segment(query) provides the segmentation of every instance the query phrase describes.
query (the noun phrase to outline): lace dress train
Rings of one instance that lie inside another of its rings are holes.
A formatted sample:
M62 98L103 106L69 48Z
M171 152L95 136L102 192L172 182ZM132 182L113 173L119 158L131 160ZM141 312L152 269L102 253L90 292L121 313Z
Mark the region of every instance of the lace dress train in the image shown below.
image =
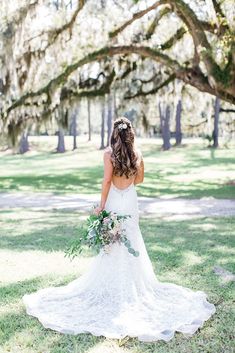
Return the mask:
M133 183L122 191L112 183L106 203L105 208L121 214L129 214L133 217L124 220L123 225L134 249L139 251L140 255L136 257L128 253L127 248L122 244L114 243L108 255L102 250L93 260L85 273L65 286L44 288L30 294L25 294L22 298L28 314L37 317L44 327L66 334L90 333L96 336L103 336L111 338L137 337L140 341L149 342L160 340L170 341L176 331L189 335L194 334L199 327L215 313L215 306L207 301L207 295L202 291L196 291L171 283L159 282L155 275L152 265L147 252L139 226L138 201L135 187Z

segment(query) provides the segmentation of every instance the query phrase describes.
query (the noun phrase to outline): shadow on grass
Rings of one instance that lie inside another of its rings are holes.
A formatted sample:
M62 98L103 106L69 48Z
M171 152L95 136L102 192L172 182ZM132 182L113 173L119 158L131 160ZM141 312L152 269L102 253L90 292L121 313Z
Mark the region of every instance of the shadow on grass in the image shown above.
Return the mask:
M84 225L83 227L63 225L53 226L36 231L25 233L27 234L1 236L0 239L0 249L8 249L16 251L28 251L37 250L46 252L65 251L71 244L75 240L82 234L83 234L85 230ZM90 257L95 255L93 251L85 248L81 256L86 257Z
M219 264L226 269L233 272L232 254L233 240L232 230L234 226L235 220L231 218L207 218L182 221L167 221L152 217L140 219L140 225L148 253L150 257L157 277L162 281L166 281L189 287L195 290L205 290L209 295L209 300L216 305L217 311L212 320L208 320L190 340L186 339L182 334L176 333L175 338L166 345L166 342L146 343L140 342L136 339L130 339L124 347L130 351L156 353L161 352L166 353L171 351L175 353L183 352L198 353L224 352L229 353L230 345L232 348L232 334L233 320L231 312L231 307L233 288L232 283L221 287L219 279L213 272L214 265ZM48 286L48 278L44 276L7 285L0 288L0 303L6 305L6 312L1 315L0 322L0 341L4 344L14 344L14 336L17 336L17 342L26 341L26 345L34 351L50 351L50 353L64 353L69 351L79 353L85 353L104 341L103 337L99 338L89 334L65 335L44 328L36 318L30 316L21 308L22 302L20 302L23 295ZM64 248L65 234L76 229L68 225L54 227L42 229L40 235L44 237L42 244L36 242L38 232L29 232L25 235L25 239L17 235L17 227L14 231L15 236L9 235L10 241L6 247L12 250L28 250L28 244L36 250L50 251L54 241L54 249ZM54 278L49 285L64 285L73 280L72 276L58 280ZM174 280L168 276L171 272L175 274ZM21 305L16 309L17 300ZM62 237L62 242L57 242L58 238ZM8 342L13 338L13 343Z
M174 197L197 198L205 197L228 198L235 198L235 189L233 185L226 185L227 179L225 176L213 180L200 178L200 168L202 168L203 176L208 168L208 173L214 173L218 168L224 172L228 169L228 173L234 163L234 159L230 156L233 150L217 150L192 146L174 147L170 150L164 152L160 150L160 146L148 144L144 144L142 148L145 161L145 182L138 186L139 196L153 196L170 195ZM103 174L103 165L101 155L99 155L100 160L94 162L94 153L98 152L93 145L82 145L76 153L69 151L65 154L47 153L42 153L35 155L4 156L1 165L4 168L9 168L11 174L0 177L0 190L5 191L23 191L27 190L32 191L51 192L56 194L73 193L100 193ZM182 175L182 179L184 175L191 175L193 180L187 183L187 179L183 181L174 180L174 176ZM86 159L88 166L84 167L79 166L79 158ZM55 159L55 163L52 168L47 163L44 167L43 161L51 160ZM70 156L78 158L76 167L75 162L70 160ZM60 167L60 163L65 164L64 171ZM198 180L193 177L196 171ZM14 166L16 163L17 168L14 174ZM19 169L24 171L24 173L19 173ZM69 161L67 168L65 163Z
M53 342L50 352L57 353L63 351L59 349L68 349L68 347L75 348L79 346L79 352L86 352L87 349L91 348L98 343L103 341L105 337L95 337L88 333L80 334L75 336L66 334L64 335L60 333L43 327L37 318L27 314L22 298L24 294L28 294L42 288L53 286L61 286L65 285L74 279L72 276L67 276L62 281L57 279L50 280L50 285L48 285L48 277L38 277L31 280L27 280L14 283L0 287L0 303L6 305L8 309L5 314L0 315L0 345L3 345L16 335L19 336L21 332L25 336L26 342L30 337L30 344L32 348L37 349L41 346L42 352L45 348L44 344L48 345L47 340L50 344L51 338ZM15 303L20 301L20 306L15 313ZM12 304L14 305L12 312L9 310Z
M186 271L190 283L195 277L195 289L197 285L196 277L204 275L205 285L208 289L218 283L218 279L213 273L213 267L219 264L226 269L235 272L233 258L233 252L234 240L232 230L235 226L235 218L224 218L223 220L214 218L201 218L188 221L162 221L158 219L153 220L143 219L140 222L142 232L147 250L150 257L156 274L166 273L168 271L179 272Z
M0 304L3 305L11 304L21 299L24 294L28 294L32 292L36 291L42 288L54 286L63 286L67 284L78 277L75 275L69 275L63 276L62 280L58 278L51 275L40 277L36 277L32 279L28 280L18 281L14 283L10 283L2 286L0 286Z
M101 166L97 167L93 167L79 168L79 170L72 170L71 173L60 175L56 175L51 174L45 175L37 175L31 174L19 176L17 175L4 177L0 177L0 190L5 191L18 191L30 187L30 190L37 192L44 191L58 193L72 192L83 193L85 192L90 194L100 192L101 188L101 182L103 170Z
M2 346L12 339L12 337L17 336L17 340L20 340L20 336L22 341L20 345L20 352L25 343L25 347L35 349L32 351L38 352L38 348L41 352L45 351L45 346L51 353L68 352L74 352L76 348L80 347L76 352L86 352L97 344L105 340L104 336L96 337L88 333L83 333L76 335L63 334L47 328L44 328L37 318L31 316L26 313L25 310L21 310L16 313L8 313L0 317L0 326L1 330L0 335L0 343Z
M161 172L159 172L154 175L153 173L146 173L145 179L145 183L144 183L137 187L138 195L140 196L153 197L157 197L165 195L169 195L175 198L191 198L196 199L204 197L212 197L220 199L235 199L235 189L234 185L221 184L214 182L207 182L200 180L195 181L191 182L174 182L167 179L170 175L177 175L178 173L167 172L167 175L161 175Z
M207 273L211 272L214 265L221 263L230 271L235 272L232 259L233 253L233 235L232 230L235 226L235 219L231 217L225 218L204 218L179 221L174 220L168 221L152 216L140 218L140 224L145 243L156 273L176 270L183 267L195 276L201 273ZM39 250L45 252L63 251L80 235L85 231L85 224L80 220L78 214L65 213L60 211L56 211L42 217L41 213L33 212L34 217L29 213L23 214L19 220L14 221L7 215L7 222L11 222L8 230L1 234L0 241L0 248L16 251L26 251ZM86 249L83 253L83 257L89 257L95 255L92 250ZM28 222L30 222L30 228L27 229Z
M222 150L213 150L199 147L196 149L191 147L182 149L183 148L175 147L168 151L160 151L159 146L147 146L143 153L144 157L153 157L157 160L154 162L146 162L145 182L138 187L138 192L140 196L152 196L171 195L172 197L197 198L205 197L226 198L235 198L235 186L226 184L226 178L223 177L224 182L218 178L211 181L200 178L200 167L205 171L205 167L208 167L208 174L213 172L217 168L224 170L229 170L228 167L234 165L234 159L228 155L220 156L220 154L225 152ZM187 175L192 175L193 180L188 182L186 180L178 181L173 179L179 175L182 175L182 179L184 174ZM194 172L199 175L197 180L193 176Z

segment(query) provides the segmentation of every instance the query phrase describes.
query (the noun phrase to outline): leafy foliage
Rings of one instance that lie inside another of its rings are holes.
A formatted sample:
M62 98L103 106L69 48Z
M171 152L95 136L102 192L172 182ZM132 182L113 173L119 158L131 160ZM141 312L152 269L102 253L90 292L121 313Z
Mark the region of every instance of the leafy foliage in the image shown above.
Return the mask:
M139 256L139 252L134 250L131 246L131 244L126 235L125 230L122 226L122 221L132 216L128 215L119 215L113 212L109 212L103 209L98 215L94 213L90 214L86 221L87 225L86 229L79 238L74 241L65 252L65 257L67 256L72 259L76 256L80 254L85 246L95 249L96 251L100 251L102 248L106 253L112 244L116 242L123 243L127 248L129 253L135 256Z

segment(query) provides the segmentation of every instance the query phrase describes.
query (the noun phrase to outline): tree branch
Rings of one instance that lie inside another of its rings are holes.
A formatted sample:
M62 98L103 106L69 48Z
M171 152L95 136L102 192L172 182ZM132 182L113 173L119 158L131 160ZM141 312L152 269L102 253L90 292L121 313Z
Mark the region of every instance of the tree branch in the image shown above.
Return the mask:
M231 113L235 113L235 109L228 109L220 108L220 112Z
M214 90L209 84L208 80L198 69L196 70L192 68L185 68L179 64L176 60L171 59L170 57L155 49L150 48L146 46L137 46L132 45L128 46L121 46L105 47L90 54L70 65L60 74L47 83L45 86L36 91L28 92L14 102L2 114L6 119L10 112L16 108L24 104L28 99L42 95L44 93L50 98L50 92L56 87L62 86L67 80L70 74L80 67L88 63L101 60L119 54L137 54L143 57L147 57L168 67L175 73L176 77L188 84L197 88L203 92L207 92L213 95L217 95L221 98L231 103L235 104L235 97L232 95L222 90Z
M93 97L104 96L105 94L110 92L110 87L115 77L115 72L113 69L111 73L107 78L105 82L99 88L91 90L84 90L80 92L74 91L65 87L61 91L60 101L63 102L67 100L71 100L80 98L85 97ZM8 136L11 140L14 146L16 142L16 137L20 132L25 123L25 118L23 119L21 115L17 121L13 120L9 122L7 126ZM40 116L40 120L44 120L48 118L58 107L58 105L54 105L52 109L51 107L47 105ZM27 114L28 120L33 118Z
M179 28L173 36L164 43L161 46L161 50L165 50L169 49L178 41L183 38L184 34L187 33L186 29L184 27L180 27L182 28Z
M174 11L179 17L186 25L193 39L195 47L195 55L196 65L199 57L202 57L207 69L208 74L212 75L213 69L212 61L213 63L214 61L212 57L212 52L210 44L207 39L202 25L193 11L183 0L168 0L174 7Z
M6 114L7 115L14 109L23 104L27 99L42 95L44 93L48 95L53 87L63 85L66 81L69 75L77 69L82 66L86 64L112 56L119 54L130 54L135 53L141 56L145 57L149 57L175 70L179 70L181 68L177 61L170 58L166 55L154 49L144 46L132 46L123 46L105 47L99 50L89 54L82 59L68 66L61 74L49 81L47 85L36 91L32 92L28 92L21 97L17 100L7 109Z
M135 98L141 96L146 96L148 95L157 93L159 90L165 86L166 86L176 78L176 75L174 74L172 74L164 81L158 86L148 91L144 91L143 92L142 87L140 91L133 95L126 95L124 98L125 100Z
M159 22L162 18L163 17L170 12L171 12L171 9L169 7L165 7L157 13L154 19L150 25L145 36L147 38L145 39L150 39L152 36Z
M47 31L43 31L38 35L35 37L29 39L28 42L45 34L48 34L48 36L51 36L51 40L47 43L46 47L42 50L40 51L44 51L54 43L61 33L67 30L69 30L70 34L70 38L71 38L73 25L75 23L78 13L82 10L83 6L84 8L85 0L78 0L78 5L72 16L70 20L60 27Z
M168 0L158 0L158 1L153 4L153 5L149 7L144 10L138 12L134 14L132 18L124 23L123 25L119 27L115 30L109 33L109 37L112 38L116 36L121 32L127 27L131 24L138 19L142 17L149 12L155 9L159 6L165 4L167 4Z
M212 54L212 50L210 44L207 39L205 32L204 33L205 24L199 20L191 8L182 0L159 0L149 7L148 8L133 15L132 19L128 20L121 26L109 34L111 38L115 36L122 31L129 25L149 12L155 9L159 6L163 4L168 4L172 6L172 9L186 25L193 39L195 47L194 64L195 68L198 65L201 58L206 67L212 88L221 88L221 82L218 82L217 77L214 76L217 72L221 73L221 70L219 66L213 58ZM207 24L207 30L212 31L214 27Z
M53 43L61 33L66 30L69 29L70 35L70 39L72 34L72 29L73 25L76 20L78 13L82 10L83 6L84 8L85 0L79 0L78 3L78 5L69 22L65 23L64 25L57 29L55 29L54 34ZM51 43L50 44L51 46Z
M110 92L110 88L115 77L115 72L113 69L111 73L107 78L106 76L106 81L98 88L90 90L83 90L79 92L68 89L65 86L62 90L61 94L61 98L62 102L64 100L70 99L74 97L87 97L102 96ZM97 75L100 76L100 75L101 74Z
M202 121L197 123L198 124L189 124L184 127L188 128L186 127L190 128L193 128L198 127L206 123L207 121L207 119L203 120Z
M225 18L224 14L221 8L219 2L218 4L217 0L212 0L213 6L215 10L216 14L218 14L223 18Z
M225 14L224 13L221 7L221 4L216 0L212 0L213 4L218 20L218 24L217 28L218 30L218 34L219 36L224 34L228 29L229 32L230 28L230 27Z

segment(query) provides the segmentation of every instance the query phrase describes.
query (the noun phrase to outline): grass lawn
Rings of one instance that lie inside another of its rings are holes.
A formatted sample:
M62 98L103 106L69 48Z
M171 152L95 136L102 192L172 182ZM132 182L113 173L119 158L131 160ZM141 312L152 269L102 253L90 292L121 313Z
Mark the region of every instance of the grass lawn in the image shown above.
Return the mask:
M156 139L139 139L138 143L142 150L145 162L145 182L137 187L140 196L199 198L204 197L227 198L235 198L235 147L228 148L211 149L204 146L202 140L184 140L184 145L164 152L160 150L162 140ZM85 137L78 137L78 147L77 151L71 151L71 138L67 136L66 141L67 153L59 154L52 152L56 145L56 137L42 137L30 137L31 150L24 155L12 155L8 152L0 152L0 192L15 192L19 191L50 192L57 194L72 193L99 193L103 172L103 151L99 150L99 140L95 136L93 141L88 144Z
M67 245L78 233L86 215L74 210L49 210L19 209L0 210L0 352L21 353L115 353L170 353L233 353L234 326L233 301L234 290L232 282L226 283L212 271L214 266L218 265L230 271L235 272L233 261L234 254L232 230L235 226L235 219L231 217L227 218L204 218L182 221L169 221L154 217L141 217L140 225L148 252L158 279L164 282L170 282L189 287L195 290L204 290L208 295L208 299L216 305L216 312L195 335L188 339L178 332L168 344L162 341L154 343L141 343L136 339L131 339L126 342L96 337L89 334L71 335L64 335L43 327L37 319L31 316L27 315L21 299L23 295L48 286L64 285L84 273L88 264L96 254L88 251L72 262L64 256L64 250Z
M71 335L64 335L43 327L37 319L26 314L22 299L23 295L45 287L65 285L84 273L95 254L90 251L83 252L82 256L71 261L64 257L64 250L81 229L86 214L77 210L43 210L26 208L0 209L0 353L125 353L234 353L233 343L234 309L233 305L234 287L233 282L225 282L213 272L214 266L218 265L234 273L234 217L222 217L179 220L163 219L152 214L141 217L140 225L147 249L157 277L160 281L171 282L197 290L204 290L208 295L208 300L216 305L216 313L195 335L188 339L178 332L168 344L162 341L155 343L141 343L136 339L129 339L127 342L96 337L89 334ZM145 162L145 179L143 184L137 186L138 195L166 198L178 197L191 198L211 197L220 198L235 198L234 184L235 176L235 148L214 150L206 148L201 141L184 140L185 145L166 152L160 150L161 140L142 139L137 141L142 150ZM31 150L24 155L13 155L8 151L0 152L0 192L47 192L56 194L77 193L100 193L103 170L103 151L99 151L99 141L96 137L91 143L87 143L85 137L78 137L78 149L71 152L71 138L66 138L67 153L61 154L53 153L57 138L30 137Z

